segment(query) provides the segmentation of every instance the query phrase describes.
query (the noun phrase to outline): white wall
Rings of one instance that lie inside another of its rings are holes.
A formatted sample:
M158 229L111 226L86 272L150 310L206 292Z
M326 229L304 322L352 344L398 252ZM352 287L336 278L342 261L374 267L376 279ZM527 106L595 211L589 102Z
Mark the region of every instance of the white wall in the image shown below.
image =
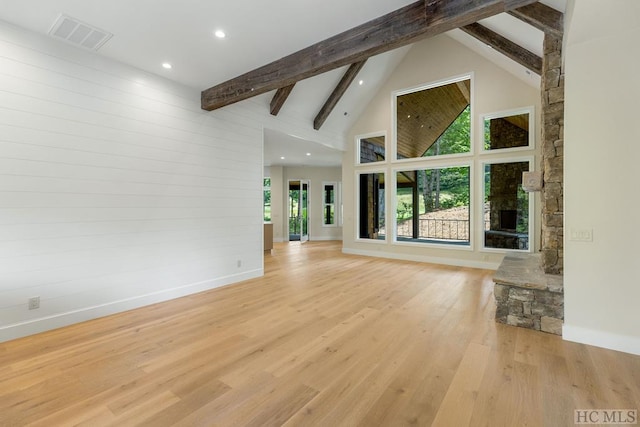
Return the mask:
M580 0L575 2L565 55L566 79L565 136L565 323L563 334L566 339L640 354L640 282L637 263L640 258L640 228L637 224L640 212L640 200L638 188L638 160L640 156L640 129L637 124L640 87L637 83L640 57L637 53L640 40L640 4L635 0L617 0L608 2L605 7L597 0ZM593 242L573 241L570 236L572 231L593 230Z
M283 217L284 190L283 177L283 166L271 166L269 169L269 176L271 179L271 222L273 225L273 230L274 242L281 242L285 241L284 236L285 225Z
M368 255L417 260L476 267L497 268L503 257L504 251L481 251L481 231L473 234L472 248L447 249L421 244L400 244L389 242L356 240L357 215L355 179L355 144L356 136L382 131L386 133L388 153L392 142L392 92L417 87L463 75L473 72L472 101L472 141L482 141L482 132L479 122L482 115L534 105L536 126L536 149L518 153L518 155L535 157L535 169L539 169L539 127L540 95L539 88L532 87L446 35L441 35L415 44L407 54L386 83L382 87L349 133L347 150L343 159L344 204L344 223L343 244L344 252ZM472 159L474 176L480 169L482 160L488 158L477 150ZM481 223L481 206L476 204L471 218L474 224ZM538 231L540 222L539 194L536 192L535 224ZM381 170L390 174L397 165L387 159ZM477 201L482 199L482 186L474 186L471 194ZM539 249L539 232L532 236L532 249ZM395 218L391 203L387 203L387 218ZM380 169L375 164L366 168ZM500 157L498 152L490 155Z
M237 104L211 113L200 110L200 92L65 44L0 22L0 341L13 338L258 276L263 272L262 231L262 153L263 125L287 131L286 118L272 118L258 101ZM27 310L27 299L39 295L42 306L36 310ZM342 143L343 139L313 131L317 138Z

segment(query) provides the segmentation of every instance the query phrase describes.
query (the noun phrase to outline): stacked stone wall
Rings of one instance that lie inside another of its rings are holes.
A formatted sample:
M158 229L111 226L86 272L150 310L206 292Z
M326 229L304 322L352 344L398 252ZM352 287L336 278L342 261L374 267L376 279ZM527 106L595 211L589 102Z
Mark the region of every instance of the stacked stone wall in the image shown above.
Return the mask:
M497 322L546 332L561 335L564 316L564 305L563 282L562 276L544 273L541 264L541 254L513 253L506 255L494 277L494 294L497 308L495 318Z
M563 303L563 294L546 290L529 289L501 284L495 284L494 291L497 306L496 321L514 326L522 327L560 335L562 334L562 328L564 308Z
M544 185L542 193L542 238L541 247L543 268L546 273L553 274L563 274L563 173L564 97L564 73L562 69L562 38L545 33L544 41L543 74L541 79L542 109L541 119L542 123L541 132Z

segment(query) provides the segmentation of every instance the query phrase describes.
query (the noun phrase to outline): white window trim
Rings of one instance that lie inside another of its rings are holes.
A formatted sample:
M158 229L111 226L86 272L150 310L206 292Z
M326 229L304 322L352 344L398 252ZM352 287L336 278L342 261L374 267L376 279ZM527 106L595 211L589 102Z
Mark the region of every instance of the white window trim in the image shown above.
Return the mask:
M474 109L474 96L475 90L474 75L473 71L446 79L444 79L413 87L392 92L391 96L392 134L392 138L391 149L388 158L392 164L414 161L422 161L425 159L451 159L475 155L474 130L475 125L473 119ZM470 79L470 111L472 119L470 122L470 151L465 153L451 154L438 156L422 157L406 159L397 159L397 97L419 91L433 88Z
M338 182L336 181L322 181L322 196L321 207L322 211L321 213L322 223L322 227L332 228L338 227L338 215L339 217L338 209L339 205ZM325 207L329 204L325 202L325 193L327 185L333 185L334 199L333 203L334 220L333 224L325 224Z
M478 244L480 252L493 253L506 253L510 252L529 253L534 252L535 242L535 192L529 193L529 224L528 231L529 247L527 250L496 248L486 247L484 240L484 203L479 203L475 210L478 219L476 224ZM535 171L535 157L531 155L529 156L519 156L491 159L482 159L476 177L479 183L484 183L484 173L486 165L522 162L529 162L529 171ZM480 201L484 201L484 185L480 185L478 189Z
M485 114L479 116L479 126L481 138L479 143L481 155L504 153L511 153L515 152L535 150L535 131L536 127L535 106L524 107ZM488 150L484 148L484 122L488 119L492 119L516 115L529 113L529 128L528 130L529 136L528 146Z
M363 166L374 165L380 166L379 165L387 163L389 160L389 141L386 131L379 131L365 134L357 135L355 137L355 166L359 167ZM370 138L375 137L380 137L380 136L384 137L385 141L385 160L376 162L361 163L360 156L361 158L361 148L360 144L362 139Z
M354 241L359 242L379 244L386 244L389 240L389 232L385 233L384 239L376 239L362 238L359 236L360 226L360 193L359 176L363 174L373 174L375 173L384 175L385 183L388 183L388 173L384 170L379 168L380 164L376 163L379 167L376 169L356 169L354 176L354 185L356 198L354 205ZM387 184L385 184L385 223L388 215L387 191ZM384 228L388 229L386 223Z
M414 165L416 167L398 166L392 168L391 184L393 189L393 195L390 203L393 221L393 226L390 234L392 245L405 246L438 248L450 250L474 251L474 237L475 211L472 207L475 205L474 176L474 164L472 155L465 158L458 161L445 163L441 162L433 162L426 166L423 161L420 166ZM469 196L470 200L469 217L469 245L464 245L445 243L431 243L427 241L421 242L398 241L397 236L397 199L396 195L397 185L397 173L403 171L421 169L441 169L449 167L469 167Z

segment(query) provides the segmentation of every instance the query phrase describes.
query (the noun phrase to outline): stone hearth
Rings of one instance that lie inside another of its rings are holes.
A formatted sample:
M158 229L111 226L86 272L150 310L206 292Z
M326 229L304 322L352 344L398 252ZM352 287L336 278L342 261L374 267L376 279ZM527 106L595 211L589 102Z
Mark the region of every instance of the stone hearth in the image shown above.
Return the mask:
M496 322L537 330L554 334L561 335L564 313L563 279L562 275L546 274L541 266L542 259L540 254L530 254L512 253L506 255L494 277L494 293L497 305L496 316Z

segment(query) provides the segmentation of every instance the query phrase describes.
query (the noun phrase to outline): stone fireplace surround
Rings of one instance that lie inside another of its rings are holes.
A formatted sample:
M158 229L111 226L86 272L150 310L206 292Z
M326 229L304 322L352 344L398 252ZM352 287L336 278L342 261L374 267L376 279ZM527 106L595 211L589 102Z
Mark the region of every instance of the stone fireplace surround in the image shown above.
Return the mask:
M494 292L497 308L495 317L497 322L541 331L558 335L562 335L562 328L564 313L563 276L545 273L541 265L541 254L517 253L508 253L494 276Z

